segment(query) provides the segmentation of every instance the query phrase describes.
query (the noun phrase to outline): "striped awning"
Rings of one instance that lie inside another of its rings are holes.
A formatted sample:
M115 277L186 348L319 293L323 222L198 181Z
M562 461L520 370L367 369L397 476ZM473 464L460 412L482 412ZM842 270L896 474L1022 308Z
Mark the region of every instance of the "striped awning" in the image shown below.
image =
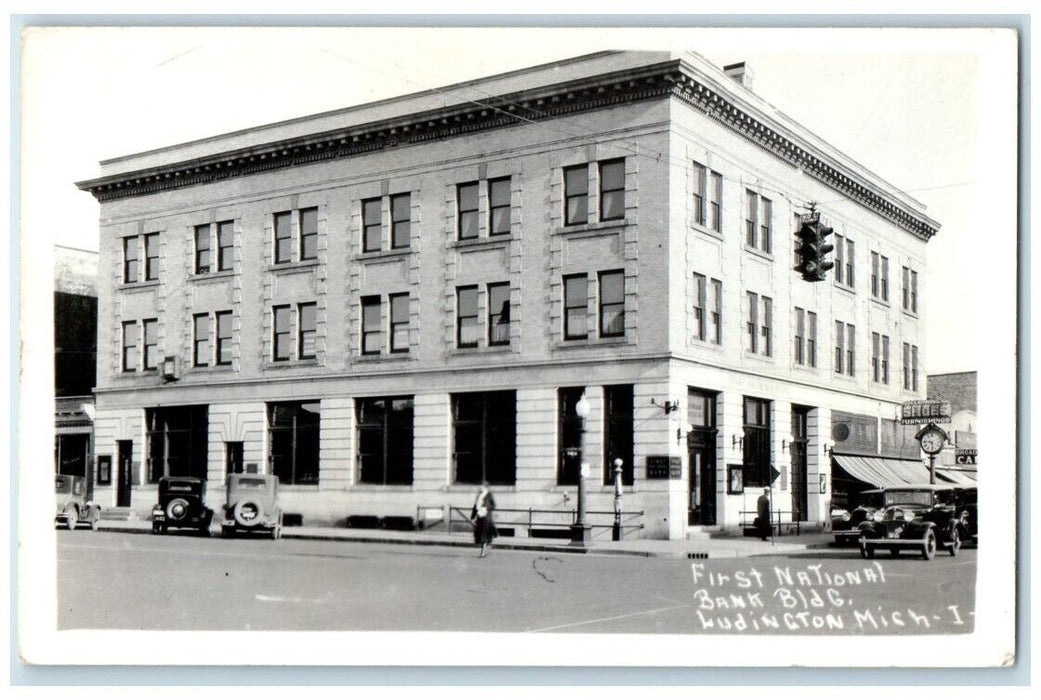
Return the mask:
M976 472L959 469L945 468L936 467L936 473L937 477L958 486L975 487L977 486Z
M833 455L834 463L853 478L880 488L910 484L929 484L929 469L919 461L854 455Z

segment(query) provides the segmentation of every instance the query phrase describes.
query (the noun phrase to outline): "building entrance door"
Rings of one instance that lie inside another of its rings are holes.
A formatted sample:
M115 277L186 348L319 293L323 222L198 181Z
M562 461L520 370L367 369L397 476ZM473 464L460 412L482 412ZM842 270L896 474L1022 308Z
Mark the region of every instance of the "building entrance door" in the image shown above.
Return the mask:
M716 462L716 429L692 429L688 436L690 474L689 472L689 513L688 524L693 525L716 525L716 490L715 486Z
M119 440L117 444L116 506L122 508L129 508L131 504L132 462L133 440Z
M790 451L791 456L792 498L793 520L802 521L807 520L808 504L807 477L807 451L808 439L807 426L810 407L792 406L792 419L791 432L793 439Z

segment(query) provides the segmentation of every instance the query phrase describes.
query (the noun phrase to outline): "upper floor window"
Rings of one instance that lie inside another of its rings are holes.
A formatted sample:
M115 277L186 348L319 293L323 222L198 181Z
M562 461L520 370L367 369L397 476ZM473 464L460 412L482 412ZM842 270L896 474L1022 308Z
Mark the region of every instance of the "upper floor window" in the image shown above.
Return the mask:
M216 329L216 338L215 361L216 365L221 366L232 365L233 317L231 311L219 311L215 313Z
M874 382L878 383L889 384L889 358L890 338L873 331L872 336L872 378Z
M768 357L772 355L772 298L759 295L753 292L747 292L748 314L746 325L746 337L747 341L746 350L751 353L761 354Z
M229 270L233 268L233 253L234 249L233 226L233 221L226 221L213 224L196 225L194 239L195 246L194 267L195 274L204 274ZM214 244L216 244L216 254L214 254Z
M903 275L902 296L902 304L903 310L913 313L917 313L918 309L918 276L917 271L905 266L902 270Z
M722 281L714 279L709 279L698 273L694 273L695 290L694 311L694 336L696 340L706 341L719 345L721 340Z
M796 324L794 341L794 355L796 364L813 368L817 367L817 314L795 306Z
M903 387L905 390L918 391L918 347L905 342L903 345Z
M362 355L373 355L381 353L384 347L383 336L383 329L381 315L381 296L367 296L361 298L362 322Z
M696 223L717 232L721 232L722 175L694 161L694 218Z
M135 283L143 281L156 281L159 277L159 233L150 233L139 236L131 236L123 238L123 283ZM143 247L143 273L141 269L142 258L141 251Z
M292 262L292 231L291 212L282 212L274 214L274 261L276 264Z
M844 374L855 377L855 326L851 324L846 324L840 321L835 321L835 373Z
M210 319L208 313L202 313L193 315L193 340L192 363L194 367L203 367L208 366L211 354L210 345Z
M835 234L835 260L834 273L836 282L851 288L855 286L855 248L854 241L845 236Z
M479 182L457 185L457 204L458 236L460 240L477 238L479 234L479 213L478 190Z
M274 251L273 258L275 265L294 262L293 227L294 212L296 214L298 235L297 252L297 260L304 261L317 259L317 240L318 236L317 223L317 208L308 208L295 211L278 212L273 215L274 223Z
M477 346L480 332L479 327L478 302L478 286L457 287L457 348L471 348Z
M883 301L888 302L889 298L889 259L885 256L873 251L871 254L871 292L873 297Z
M619 270L599 273L599 309L600 337L614 337L625 336L625 313L624 308L625 288L624 271Z
M772 250L772 201L751 190L746 190L746 245L751 248L757 249L769 254Z
M488 310L488 346L509 345L510 341L510 283L489 284L487 288Z
M489 211L489 235L503 235L511 232L511 209L512 201L510 176L488 181Z
M410 346L409 339L409 316L410 298L408 293L402 293L389 295L390 319L390 349L391 353L408 352Z
M363 252L371 252L380 250L382 245L382 204L380 198L366 200L362 201Z
M195 274L202 274L211 272L211 251L210 247L211 239L211 226L208 224L195 226Z
M286 305L273 306L273 361L288 361L291 357L291 332L291 307Z
M313 302L308 303L302 303L298 305L299 330L298 337L298 358L303 359L314 359L316 355L317 323L317 305Z
M136 321L126 321L122 323L122 339L121 368L123 372L133 372L138 370L138 325Z
M143 339L143 368L145 371L156 370L159 364L158 349L158 319L146 319L142 321Z
M231 311L219 311L213 314L215 321L211 322L211 317L209 313L194 314L193 319L192 361L193 367L205 367L209 365L212 357L213 363L218 366L232 365L233 317ZM216 329L215 342L211 342L214 325Z
M411 197L409 193L392 195L390 199L391 217L391 248L396 249L409 248L411 240Z
M564 340L584 339L588 337L588 276L584 274L566 276L563 280L564 292Z
M300 260L312 260L317 259L317 242L318 238L317 219L318 208L309 208L300 210L299 215L299 222L300 230L299 234L300 244Z
M293 309L292 305L279 305L272 307L272 358L276 363L292 360L294 351L298 360L314 359L316 355L317 335L317 304L313 302L297 304L295 308L296 316L295 339L294 344Z
M565 212L565 225L582 224L588 223L588 205L589 185L588 164L564 168Z
M624 159L600 162L600 220L605 221L625 218L625 166Z

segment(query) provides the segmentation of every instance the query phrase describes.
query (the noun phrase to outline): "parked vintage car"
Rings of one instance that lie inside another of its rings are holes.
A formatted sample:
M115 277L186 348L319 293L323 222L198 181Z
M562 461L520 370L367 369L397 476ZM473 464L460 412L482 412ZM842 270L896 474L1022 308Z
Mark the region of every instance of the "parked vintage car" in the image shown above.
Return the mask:
M55 482L56 498L56 507L55 524L73 530L79 525L89 525L91 530L98 530L101 514L101 507L91 501L87 493L86 479L80 476L64 475L58 474Z
M152 517L152 534L163 534L170 528L191 528L208 535L214 512L204 504L206 481L195 477L162 477L159 483L159 502L153 506Z
M946 549L953 557L959 551L966 528L965 513L956 506L954 487L934 485L905 485L883 489L883 508L858 526L861 531L860 546L862 557L873 558L877 549L887 549L894 556L904 549L916 550L927 560L932 559L938 548Z
M227 494L222 523L222 536L229 536L242 532L265 533L277 540L281 537L282 521L282 512L278 498L279 479L276 475L262 474L232 474L228 477Z
M964 532L962 536L963 544L971 544L978 547L978 511L977 507L978 491L977 487L955 487L955 505L964 516Z
M859 505L851 510L839 509L833 509L831 513L832 529L837 546L857 546L861 535L860 524L872 518L874 514L883 507L883 489L870 489L860 493L858 497Z

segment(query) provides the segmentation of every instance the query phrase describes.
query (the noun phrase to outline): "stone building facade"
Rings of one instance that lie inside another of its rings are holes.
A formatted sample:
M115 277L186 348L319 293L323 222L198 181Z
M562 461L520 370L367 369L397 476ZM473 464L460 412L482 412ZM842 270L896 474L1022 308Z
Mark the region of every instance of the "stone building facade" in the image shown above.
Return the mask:
M640 512L637 536L683 538L697 524L739 527L764 485L773 482L775 508L808 525L828 522L835 413L874 420L877 452L883 454L882 424L897 419L902 401L924 397L922 297L927 241L939 228L920 205L763 101L731 75L694 54L608 52L103 162L100 177L78 184L101 201L97 453L111 458L116 478L100 498L144 512L163 473L206 477L214 503L229 470L279 473L285 509L308 522L341 524L352 515L406 516L449 505L469 509L476 483L490 480L501 509L567 511L574 507L582 423L573 409L583 391L592 408L584 423L590 511L613 510L613 462L622 459L623 509ZM836 267L825 282L808 283L794 270L795 232L811 201L834 234Z

